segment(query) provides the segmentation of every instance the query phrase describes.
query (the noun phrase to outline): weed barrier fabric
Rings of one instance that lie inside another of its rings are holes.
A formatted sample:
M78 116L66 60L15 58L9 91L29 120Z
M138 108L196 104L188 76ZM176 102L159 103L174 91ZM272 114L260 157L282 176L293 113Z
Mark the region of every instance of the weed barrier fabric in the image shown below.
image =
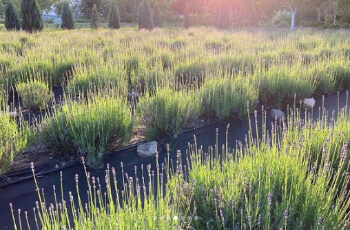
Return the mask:
M0 217L1 229L13 229L13 222L9 206L9 202L13 205L15 216L18 216L17 209L21 209L22 226L26 229L26 225L24 215L24 211L28 211L29 221L32 228L36 229L35 221L33 213L33 209L38 198L31 170L29 169L5 175L0 180ZM218 129L218 135L219 151L226 142L226 133L227 125L230 124L228 132L228 140L229 148L235 148L237 141L245 142L246 135L249 129L249 120L239 121L231 120L223 123L218 123L197 129L184 132L181 136L174 140L160 144L159 159L159 164L165 163L167 156L167 152L165 144L170 143L170 157L175 164L176 160L177 150L181 150L183 162L186 162L186 151L189 143L193 143L195 135L198 146L202 146L204 151L208 151L208 147L216 145L216 129ZM75 175L79 174L79 186L80 194L83 204L87 199L87 184L83 166L79 163L58 169L54 169L51 164L35 166L35 171L37 175L37 181L40 189L44 189L46 204L54 203L54 198L53 185L56 185L56 191L60 191L60 171L62 171L63 179L64 199L69 201L69 190L76 200L76 190ZM138 177L141 177L141 165L146 166L151 164L151 170L156 170L155 157L145 158L141 158L136 155L136 145L126 149L111 153L104 162L105 167L108 162L110 167L114 167L117 173L118 187L122 189L122 176L121 162L123 162L124 176L126 172L130 176L135 177L134 167L137 167ZM325 109L330 113L344 107L347 101L346 91L337 94L325 96L324 105ZM91 175L100 178L102 188L105 187L104 179L105 173L105 169L97 169L87 168ZM319 115L319 108L323 105L322 98L317 98L313 116L316 121ZM262 117L261 112L257 114L258 126L260 130L262 126ZM253 133L255 133L254 113L249 117L252 123ZM268 115L266 123L268 131L270 130L272 121ZM57 192L57 200L61 201L60 192ZM9 182L5 177L16 180Z

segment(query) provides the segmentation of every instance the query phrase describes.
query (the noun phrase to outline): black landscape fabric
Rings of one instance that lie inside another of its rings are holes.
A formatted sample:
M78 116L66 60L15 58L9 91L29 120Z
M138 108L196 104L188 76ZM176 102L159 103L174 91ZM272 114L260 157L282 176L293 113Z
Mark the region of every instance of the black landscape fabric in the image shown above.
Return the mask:
M35 229L35 222L33 214L33 208L38 198L30 169L7 174L0 178L0 229L13 229L13 221L8 203L12 203L17 216L17 209L21 209L23 213L28 210L30 225ZM199 147L203 146L203 150L207 150L209 146L214 146L216 142L216 130L218 127L219 147L225 144L227 124L230 124L228 135L229 148L234 148L236 145L236 141L244 142L249 126L248 120L242 121L236 121L232 120L224 123L219 123L194 130L187 131L176 139L169 142L171 151L170 156L175 162L177 150L181 150L184 160L189 143L193 143L195 135ZM53 162L47 164L39 166L35 166L35 172L38 174L37 179L39 187L44 189L47 204L54 203L53 189L53 185L56 185L56 190L60 190L60 170L63 174L64 199L69 201L68 194L71 190L76 200L75 174L79 174L79 188L81 192L80 196L83 202L87 199L86 195L87 186L85 174L81 163L74 164L63 168L55 169ZM155 168L155 157L141 158L136 155L136 147L134 146L120 151L114 152L108 156L104 163L108 164L116 169L118 182L122 182L121 162L123 162L124 172L134 177L134 167L140 168L142 164L146 166L151 163L153 171ZM339 94L339 101L337 94L325 96L324 105L327 111L332 112L344 107L347 100L346 92L344 91ZM104 182L105 170L88 169L91 175L97 177L101 178L101 182ZM159 156L160 164L164 163L167 153L164 142L160 147ZM317 98L313 115L315 120L319 115L319 109L322 105L322 98ZM261 126L262 116L258 113L259 128ZM267 121L268 130L272 121L268 116ZM254 121L254 115L252 115L250 120ZM57 200L61 200L60 194ZM24 214L21 219L24 221Z

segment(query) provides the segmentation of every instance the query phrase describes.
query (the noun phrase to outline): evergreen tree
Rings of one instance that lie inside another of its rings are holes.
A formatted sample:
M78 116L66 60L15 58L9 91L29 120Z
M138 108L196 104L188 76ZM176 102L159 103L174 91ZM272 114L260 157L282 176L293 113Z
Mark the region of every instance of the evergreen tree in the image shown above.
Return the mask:
M42 30L44 26L42 18L41 10L36 0L22 0L21 5L22 26L22 29L27 31L28 32L32 33L34 31L40 31Z
M120 27L120 17L118 7L115 1L116 0L111 0L110 3L109 20L109 28L114 29L119 29Z
M113 0L117 2L116 3L118 7L119 17L121 22L124 22L128 20L126 20L128 16L127 4L128 5L130 1L131 3L132 5L133 1L134 0L129 1L127 0Z
M152 13L149 2L148 0L143 0L140 4L139 8L138 17L138 23L139 29L145 29L152 30L154 25L153 22Z
M105 16L107 16L109 11L109 5L107 0L80 0L81 2L79 9L83 14L84 16L88 18L91 17L91 13L92 11L93 5L96 5L97 9L98 12Z
M73 29L75 23L72 11L69 5L69 3L70 2L66 1L63 3L62 16L62 21L61 28L64 29Z
M189 7L187 3L184 16L184 28L187 29L190 27L190 16Z
M7 5L6 3L5 14L5 26L7 30L20 30L20 20L18 14L12 1L13 0L8 0Z
M97 29L98 27L99 21L99 17L96 4L94 4L92 8L91 21L91 26L93 29Z
M156 1L154 2L153 13L153 19L154 27L161 27L161 22L162 24L161 18L161 14L158 2Z

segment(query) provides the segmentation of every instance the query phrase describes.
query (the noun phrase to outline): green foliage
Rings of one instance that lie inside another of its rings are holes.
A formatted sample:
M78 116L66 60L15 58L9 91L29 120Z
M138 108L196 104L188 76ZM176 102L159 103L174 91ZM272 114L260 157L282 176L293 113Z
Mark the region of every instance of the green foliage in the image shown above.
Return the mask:
M284 10L282 11L277 11L273 17L272 17L271 21L276 25L282 27L290 27L290 23L291 15L290 11Z
M83 96L79 102L66 98L66 102L60 107L52 111L52 114L47 115L40 128L40 133L44 143L53 148L58 152L62 154L71 154L85 157L88 165L93 166L98 166L106 153L107 144L112 141L121 145L130 139L132 131L133 121L130 108L125 101L116 97L113 92L108 92L103 96L95 95L91 93L85 100Z
M161 27L162 21L161 14L159 6L159 4L156 0L153 5L153 19L154 27Z
M327 67L325 65L321 64L317 64L310 68L309 72L310 78L314 78L317 83L316 87L315 92L321 94L329 94L329 93L334 91L335 87L334 73L330 72L327 71Z
M120 70L110 67L109 68L105 67L102 67L97 69L89 68L77 68L73 73L73 78L68 80L67 85L67 89L74 94L81 94L86 96L89 91L99 92L108 89L115 87L122 90L126 87L126 79L121 76Z
M0 174L4 173L8 169L14 158L19 152L29 147L35 140L35 132L23 118L21 115L18 119L18 126L15 118L10 118L7 103L4 107L0 107L0 145Z
M236 77L214 78L208 81L204 84L200 90L201 110L201 114L208 116L215 116L221 120L227 119L231 117L238 118L245 118L248 110L251 111L254 109L258 102L259 88L257 81L250 77L249 79L239 76ZM247 103L249 103L249 108L247 107Z
M45 79L49 85L52 85L52 81L51 76L52 76L54 71L53 66L53 64L48 60L33 61L34 61L30 63L28 62L22 62L19 66L18 64L16 69L9 69L6 74L7 75L9 87L14 86L15 82L18 81L25 81L29 80L34 77L34 78L38 78Z
M16 89L18 93L21 98L21 100L23 107L33 111L34 110L40 110L45 108L47 103L51 99L52 95L51 96L51 91L48 84L41 80L33 79L25 82L21 82L16 84Z
M15 138L17 134L17 128L16 121L10 118L8 113L4 111L0 111L0 141L1 139L0 146L0 161L8 161L4 164L9 164L13 158L13 141ZM2 163L0 166L0 171L2 174L4 165Z
M244 227L262 229L279 229L282 225L287 229L317 229L317 227L346 229L348 225L348 207L350 200L347 186L348 180L342 175L349 170L348 154L349 120L349 114L342 113L335 126L320 122L314 123L310 121L303 125L299 115L292 117L288 120L288 129L284 124L282 137L277 131L272 131L271 136L258 143L253 139L251 128L246 146L239 145L233 153L224 147L221 152L218 147L205 154L195 143L189 156L190 165L188 182L173 188L182 188L183 194L176 196L182 198L183 211L190 209L190 213L194 212L198 218L190 224L196 229L231 229ZM264 127L261 133L266 134ZM188 201L188 197L192 197L192 201ZM323 116L322 121L328 120Z
M209 63L204 61L196 61L198 62L194 62L187 64L183 64L177 67L175 71L175 83L180 87L190 88L194 87L194 88L198 87L199 88L203 82L208 72Z
M114 29L119 29L120 27L120 19L118 7L116 2L114 1L116 0L111 0L110 3L109 20L109 28Z
M22 29L26 31L31 33L36 31L40 31L42 30L44 26L42 18L41 10L36 0L22 0L21 7Z
M173 67L174 64L172 58L169 53L165 52L161 54L160 57L163 69L164 70L166 70Z
M281 67L273 67L268 71L264 71L260 73L260 93L259 97L262 102L265 103L273 104L279 107L285 106L288 104L293 104L294 100L294 95L297 102L301 99L306 97L310 97L314 93L316 88L316 84L313 78L308 78L306 73L304 72L302 68L298 69L288 69L284 67L280 66Z
M68 1L66 1L63 3L62 16L62 21L61 28L64 29L73 29L75 23L73 14Z
M72 75L74 67L74 61L68 59L64 61L61 61L54 66L54 72L53 85L57 85L62 83L63 82L64 84L71 75Z
M92 8L91 19L91 25L92 29L97 29L99 25L99 16L96 5L95 3Z
M221 55L221 57L219 61L219 65L222 70L222 72L230 75L231 74L248 73L252 73L254 69L254 57L251 55L243 55L245 56L237 55ZM220 47L222 43L217 43L213 44L212 42L211 46L212 48L215 44L215 47Z
M333 74L334 75L335 85L335 90L338 91L342 90L343 89L348 89L350 86L350 70L349 61L343 61L337 60L339 61L335 61L328 64L326 68L327 68L327 73Z
M37 0L37 4L40 6L41 10L46 11L50 11L53 4L57 2L58 1L60 0Z
M149 0L142 0L142 1L140 4L138 14L138 25L139 29L143 29L152 30L154 26L152 12L150 5Z
M20 19L17 12L12 0L8 0L5 10L5 21L4 23L7 30L20 30Z
M109 3L109 1L105 0L82 0L79 9L83 14L86 18L91 18L91 13L93 10L93 6L96 5L96 9L98 13L102 13L103 15L107 16L108 12L108 9L105 13L106 3Z
M174 92L169 89L162 89L157 91L157 93L151 97L147 96L141 99L137 107L139 116L139 124L145 127L146 139L152 139L158 137L162 137L166 135L173 137L179 135L184 127L191 119L195 119L199 112L198 102L196 101L194 93L188 93L184 91Z
M282 124L283 135L277 130L272 130L267 135L266 124L262 123L261 136L254 137L252 124L250 126L244 147L240 142L232 153L227 139L221 150L218 144L205 153L197 142L189 146L186 165L181 155L181 151L177 151L176 163L171 161L169 146L167 146L167 157L163 168L154 170L151 165L141 168L140 177L124 177L120 188L116 178L116 171L114 167L107 166L105 178L106 188L97 193L92 187L97 184L95 178L90 178L84 160L82 160L88 187L88 210L81 207L80 191L80 176L76 175L77 197L70 196L73 206L57 209L58 215L64 218L57 218L49 213L44 195L40 191L34 167L32 169L39 202L43 204L43 208L37 211L42 218L36 219L36 224L47 228L73 226L78 229L87 229L92 225L100 229L132 228L163 229L231 229L247 227L253 229L278 229L282 226L287 229L317 229L320 225L327 229L347 229L350 202L347 173L350 167L349 160L348 138L350 134L350 117L346 110L338 114L336 122L327 124L327 115L323 113L321 120L315 123L308 119L302 120L297 111ZM64 197L63 181L61 181L60 197ZM53 207L58 207L60 203L56 198ZM16 219L12 205L10 205L13 218ZM155 164L159 165L158 155L155 159ZM123 164L121 164L122 174L124 171ZM15 229L19 228L14 221ZM140 170L135 166L135 171Z
M100 191L106 191L106 193L94 191L94 187L98 182L87 170L85 161L83 158L84 176L77 174L75 178L71 178L73 182L77 184L76 191L69 193L71 201L76 204L83 204L82 195L88 193L89 198L86 204L90 208L85 210L74 205L68 206L63 198L67 194L64 194L66 181L61 181L61 185L54 185L62 191L54 194L55 200L54 207L58 207L61 203L63 208L57 210L57 214L63 218L57 218L53 215L49 215L49 209L46 202L48 200L43 193L37 192L39 202L43 203L43 208L37 211L42 218L37 218L35 222L45 229L49 229L55 226L65 228L73 227L76 229L90 229L92 225L98 229L108 230L123 229L160 229L172 230L185 229L187 225L180 220L182 213L178 212L178 206L177 201L172 200L170 193L166 192L165 175L159 170L155 170L154 177L151 174L151 164L146 167L135 168L141 172L143 177L123 177L123 185L119 186L119 181L117 181L117 173L124 173L123 163L121 162L121 171L119 172L113 167L107 166L105 175L106 185L99 187ZM180 184L183 180L183 175L178 176L174 175L174 184ZM89 190L83 191L80 186L85 177ZM36 178L34 164L33 166L33 175L36 188L40 186ZM14 214L12 204L10 204L12 214ZM15 229L19 229L15 222ZM129 185L124 187L124 182Z

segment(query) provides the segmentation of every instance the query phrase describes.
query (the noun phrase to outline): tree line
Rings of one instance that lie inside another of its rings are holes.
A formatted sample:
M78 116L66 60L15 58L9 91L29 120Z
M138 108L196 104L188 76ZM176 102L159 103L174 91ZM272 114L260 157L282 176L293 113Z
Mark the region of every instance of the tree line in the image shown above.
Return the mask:
M42 25L41 12L39 5L43 4L47 11L53 4L58 14L62 16L62 28L70 29L74 27L74 19L73 14L82 15L86 18L91 20L91 26L97 29L100 20L108 21L110 28L119 28L121 22L131 23L132 22L137 22L140 28L150 29L161 25L161 21L165 21L169 23L182 23L187 28L191 26L202 25L214 25L220 28L227 28L231 26L260 26L268 23L283 26L289 26L292 30L295 25L310 26L343 27L350 27L350 0L62 0L6 0L5 18L10 19L11 28L18 29L18 25L22 23L22 28L26 30L41 30ZM26 10L25 6L26 1L30 7L36 6L38 9L36 14L33 10ZM34 18L27 21L36 24L37 27L31 25L26 29L27 22L26 20L30 15ZM20 13L21 23L16 22L16 11ZM20 9L18 9L18 1L20 1ZM8 11L13 12L9 15Z
M331 27L349 26L350 20L350 0L175 0L172 4L171 8L177 13L183 15L189 14L193 24L211 25L222 24L245 26L259 26L268 23L284 24L288 23L292 30L296 24L307 26L327 25Z
M8 0L5 10L5 26L7 30L18 30L22 29L28 32L42 31L44 24L40 7L36 0L22 0L21 5L20 16L17 12L15 5L12 0ZM148 0L141 0L138 10L138 24L140 29L146 29L151 30L155 27L161 27L161 16L159 6L156 1L153 4L153 8L152 10ZM65 1L62 6L62 18L61 29L73 29L75 24L73 13L68 1ZM110 5L108 19L109 28L114 29L120 29L120 15L117 3L115 0L110 0ZM99 26L100 16L97 5L93 3L90 14L91 18L91 27L96 30Z

